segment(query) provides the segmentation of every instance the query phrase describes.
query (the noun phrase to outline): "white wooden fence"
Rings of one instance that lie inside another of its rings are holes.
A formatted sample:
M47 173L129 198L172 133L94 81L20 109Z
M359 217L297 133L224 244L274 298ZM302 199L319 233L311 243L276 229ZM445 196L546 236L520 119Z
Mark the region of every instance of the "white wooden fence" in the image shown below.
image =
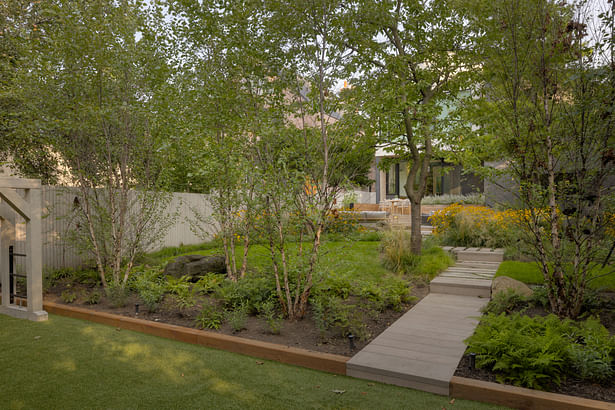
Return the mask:
M80 255L74 247L65 239L72 229L76 229L75 222L71 217L77 192L75 188L43 186L43 217L42 221L43 255L43 267L47 269L54 269L66 267L74 268L93 264L89 255ZM174 193L165 212L178 215L174 223L155 247L147 251L152 251L165 247L195 244L203 242L203 238L195 234L191 228L191 223L197 219L194 210L207 217L211 216L212 210L206 194ZM15 253L25 253L25 222L16 214L15 224L16 232ZM375 192L353 191L357 198L357 203L375 203ZM216 230L214 224L210 223L200 227L213 235ZM338 203L342 203L345 193L338 197ZM16 260L17 269L21 268L19 260Z
M76 229L70 215L73 210L73 202L76 196L76 190L64 187L43 186L43 218L42 222L43 254L43 267L49 269L68 267L80 267L90 263L88 255L81 255L64 239L71 229ZM212 209L206 194L174 193L166 211L169 214L177 214L174 224L170 228L154 249L147 249L153 251L165 247L194 244L204 242L203 238L198 236L191 230L190 223L196 220L195 209L203 216L211 216ZM25 225L20 217L16 217L16 235L15 252L21 253L25 252ZM212 234L216 231L212 224L202 227L208 232Z

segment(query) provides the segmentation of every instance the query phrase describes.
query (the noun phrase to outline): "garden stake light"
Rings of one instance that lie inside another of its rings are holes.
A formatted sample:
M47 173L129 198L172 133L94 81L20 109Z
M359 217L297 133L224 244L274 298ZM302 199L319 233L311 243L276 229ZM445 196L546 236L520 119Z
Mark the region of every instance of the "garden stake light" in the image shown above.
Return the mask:
M353 351L355 349L355 345L354 340L355 336L353 334L349 334L348 337L350 350Z
M135 303L135 315L138 316L139 312L139 304L137 303Z
M469 368L473 370L475 369L476 353L470 353L469 357L470 359Z

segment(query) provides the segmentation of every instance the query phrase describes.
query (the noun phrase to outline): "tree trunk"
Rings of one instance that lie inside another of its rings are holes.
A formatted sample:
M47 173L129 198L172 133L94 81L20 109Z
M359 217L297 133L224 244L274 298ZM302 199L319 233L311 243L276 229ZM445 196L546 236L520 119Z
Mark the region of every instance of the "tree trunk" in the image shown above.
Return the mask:
M410 200L411 224L411 250L413 254L419 255L421 252L422 243L421 224L421 201Z

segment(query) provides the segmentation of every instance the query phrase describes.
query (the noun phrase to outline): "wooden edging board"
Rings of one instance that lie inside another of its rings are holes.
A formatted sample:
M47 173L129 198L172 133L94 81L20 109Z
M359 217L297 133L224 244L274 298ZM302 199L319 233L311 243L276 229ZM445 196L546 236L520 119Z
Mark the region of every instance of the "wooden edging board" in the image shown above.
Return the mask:
M100 323L118 328L140 332L187 343L195 344L246 355L343 375L346 375L346 362L350 359L344 356L317 352L281 345L194 329L173 325L117 315L75 307L67 306L50 302L44 302L44 309L49 313Z
M572 410L615 410L615 404L611 403L554 393L538 391L530 389L454 376L450 383L450 397L490 403L518 409L555 410L561 409Z

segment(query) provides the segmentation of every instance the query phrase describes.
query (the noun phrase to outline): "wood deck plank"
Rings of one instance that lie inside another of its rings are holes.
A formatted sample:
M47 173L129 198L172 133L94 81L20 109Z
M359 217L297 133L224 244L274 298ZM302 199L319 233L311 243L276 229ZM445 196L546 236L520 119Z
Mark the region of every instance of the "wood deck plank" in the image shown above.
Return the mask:
M432 281L431 293L423 299L347 362L347 375L374 380L441 394L448 394L450 381L466 348L463 341L473 333L481 314L480 310L487 302L491 287L491 278L495 275L499 262L492 260L487 261L470 259L454 266ZM474 254L484 254L489 258L498 258L501 254L475 248L447 248L451 253L464 253L468 258ZM485 293L487 297L466 296L447 293L456 289L461 292L472 292ZM441 288L446 293L439 293L433 290Z

